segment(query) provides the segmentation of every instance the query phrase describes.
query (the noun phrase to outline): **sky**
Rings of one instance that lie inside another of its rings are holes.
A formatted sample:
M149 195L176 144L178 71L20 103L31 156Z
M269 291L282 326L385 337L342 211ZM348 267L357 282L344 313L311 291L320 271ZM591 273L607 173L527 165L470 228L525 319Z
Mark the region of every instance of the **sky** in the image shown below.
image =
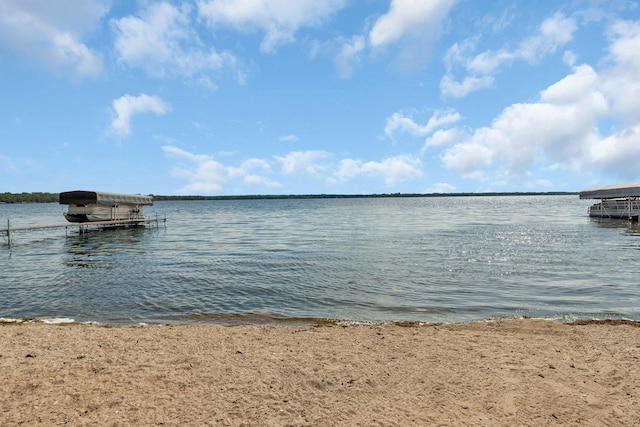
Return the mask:
M53 192L87 190L166 195L337 194L578 191L594 186L640 181L640 1L622 0L187 0L183 1L121 0L0 0L0 192Z

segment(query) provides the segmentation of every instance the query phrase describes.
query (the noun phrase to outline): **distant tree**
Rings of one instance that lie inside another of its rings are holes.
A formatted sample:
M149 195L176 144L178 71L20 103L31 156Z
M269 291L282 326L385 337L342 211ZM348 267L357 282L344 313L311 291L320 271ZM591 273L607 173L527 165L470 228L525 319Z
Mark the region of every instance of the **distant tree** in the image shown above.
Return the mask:
M25 192L19 193L14 193L6 192L4 193L0 193L0 203L53 203L59 201L59 193L51 193L39 192L29 193Z

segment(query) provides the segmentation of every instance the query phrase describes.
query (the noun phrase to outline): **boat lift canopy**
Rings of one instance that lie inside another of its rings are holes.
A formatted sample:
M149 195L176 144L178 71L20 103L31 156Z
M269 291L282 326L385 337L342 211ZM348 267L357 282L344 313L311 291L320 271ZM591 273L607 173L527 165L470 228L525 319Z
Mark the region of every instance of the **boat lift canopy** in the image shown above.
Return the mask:
M579 199L606 199L625 198L640 197L640 183L629 183L627 184L623 184L597 187L584 190L579 193Z
M120 204L141 205L153 205L153 198L150 196L135 194L122 194L94 191L82 191L79 190L75 191L62 192L59 196L59 204L65 204L86 205L95 204L111 206L116 206Z

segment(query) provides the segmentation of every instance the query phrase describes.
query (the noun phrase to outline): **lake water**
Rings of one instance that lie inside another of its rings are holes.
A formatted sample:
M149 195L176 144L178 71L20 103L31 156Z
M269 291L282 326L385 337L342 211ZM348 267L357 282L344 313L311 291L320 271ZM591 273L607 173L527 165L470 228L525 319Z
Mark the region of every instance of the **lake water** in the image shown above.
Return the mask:
M545 317L566 321L582 318L640 318L640 230L636 222L590 220L585 213L590 202L578 200L577 196L465 197L191 201L158 202L144 211L149 216L167 217L167 223L152 227L97 231L80 235L74 227L13 233L10 248L0 236L0 318L66 318L112 324L157 323L272 323L327 319L361 322L411 321L450 322L521 316ZM64 223L62 206L55 204L0 205L0 227L5 227L9 217L12 227Z

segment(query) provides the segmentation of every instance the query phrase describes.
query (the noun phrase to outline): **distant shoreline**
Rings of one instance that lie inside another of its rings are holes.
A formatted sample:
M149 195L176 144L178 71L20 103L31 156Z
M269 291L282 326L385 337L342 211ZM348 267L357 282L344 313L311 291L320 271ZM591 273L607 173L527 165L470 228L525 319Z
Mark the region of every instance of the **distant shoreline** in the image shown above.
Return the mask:
M287 195L224 195L214 196L192 195L159 195L149 194L156 201L178 201L201 200L251 200L274 199L331 199L376 198L413 198L436 197L476 197L499 196L553 196L578 195L578 192L484 192L480 193L468 192L460 192L458 193L393 193L371 194L305 194L297 195L293 194ZM0 204L23 203L58 203L59 199L59 193L44 193L40 192L32 193L12 193L6 192L0 194Z

